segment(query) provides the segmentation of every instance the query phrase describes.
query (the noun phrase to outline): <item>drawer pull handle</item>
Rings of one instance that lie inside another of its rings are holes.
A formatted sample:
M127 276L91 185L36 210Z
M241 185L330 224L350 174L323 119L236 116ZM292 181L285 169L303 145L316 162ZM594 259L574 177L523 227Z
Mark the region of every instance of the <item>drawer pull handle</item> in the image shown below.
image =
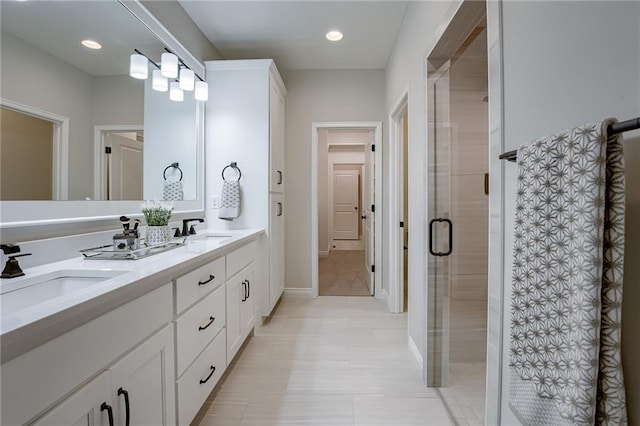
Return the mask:
M129 396L128 391L124 390L121 386L117 392L118 397L119 396L124 395L125 405L125 426L129 426L130 424L130 407Z
M214 366L210 366L211 371L207 377L207 378L203 380L201 379L199 382L201 385L206 383L212 376L214 373L216 369Z
M110 426L114 426L114 420L112 407L105 402L103 402L100 408L101 411L103 411L107 410L109 425Z
M206 329L210 326L212 325L215 320L215 318L211 316L210 319L210 321L204 326L199 326L199 331L205 330Z
M209 279L204 281L198 281L198 285L200 286L205 285L209 283L215 279L215 276L213 275L209 275Z
M283 183L283 175L282 171L278 170L277 172L278 176L278 179L277 184L280 185Z

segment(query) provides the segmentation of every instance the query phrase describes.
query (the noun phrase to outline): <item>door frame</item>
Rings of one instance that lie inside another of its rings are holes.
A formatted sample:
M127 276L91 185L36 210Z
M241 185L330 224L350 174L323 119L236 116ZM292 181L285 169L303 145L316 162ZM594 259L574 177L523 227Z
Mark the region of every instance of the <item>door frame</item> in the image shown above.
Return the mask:
M94 163L93 194L94 200L105 200L106 194L106 172L107 166L105 161L104 150L104 137L105 133L119 133L143 131L145 127L141 124L137 125L98 125L94 126Z
M355 129L364 130L372 130L374 134L374 143L377 147L375 151L374 161L375 165L375 183L374 194L376 200L374 204L378 209L374 227L374 264L379 266L375 269L374 276L375 283L374 296L378 299L386 299L387 295L382 288L382 220L384 208L382 197L382 121L358 121L356 122L312 122L311 131L311 251L311 281L312 285L311 294L313 298L318 298L318 257L319 253L318 244L318 131L332 129L351 130Z
M389 240L389 258L388 262L389 272L389 311L395 313L400 313L404 311L404 240L403 229L398 225L404 216L404 191L403 136L402 119L408 111L409 97L408 90L406 90L389 116L390 127L389 132L389 188L391 188L389 196ZM407 270L411 271L411 265Z
M52 137L53 149L53 161L52 168L53 172L52 181L52 196L53 200L68 200L69 146L69 118L34 107L30 106L4 98L0 98L0 105L8 109L53 123L53 133Z

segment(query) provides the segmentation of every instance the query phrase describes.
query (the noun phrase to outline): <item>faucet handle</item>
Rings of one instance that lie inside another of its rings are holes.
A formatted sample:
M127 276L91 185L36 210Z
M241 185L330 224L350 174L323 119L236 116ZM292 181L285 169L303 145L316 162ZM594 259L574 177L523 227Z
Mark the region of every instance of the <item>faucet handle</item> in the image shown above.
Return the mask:
M8 254L19 253L21 249L18 245L14 244L1 244L0 247L2 250L4 254Z

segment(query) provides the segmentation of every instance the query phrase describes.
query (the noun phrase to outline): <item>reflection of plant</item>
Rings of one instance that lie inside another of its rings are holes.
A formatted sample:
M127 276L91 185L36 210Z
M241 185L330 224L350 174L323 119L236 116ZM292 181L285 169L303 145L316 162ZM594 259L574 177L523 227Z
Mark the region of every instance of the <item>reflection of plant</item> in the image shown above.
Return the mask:
M147 225L152 226L167 226L171 217L173 206L172 204L159 202L160 201L148 201L142 204L142 213L144 214Z

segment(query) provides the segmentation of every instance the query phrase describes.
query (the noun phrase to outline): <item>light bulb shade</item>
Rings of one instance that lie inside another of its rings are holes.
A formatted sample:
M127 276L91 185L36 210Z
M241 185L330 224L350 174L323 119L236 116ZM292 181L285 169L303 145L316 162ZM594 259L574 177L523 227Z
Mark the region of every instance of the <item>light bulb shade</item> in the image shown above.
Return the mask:
M152 89L160 92L164 92L168 91L169 85L168 79L162 75L160 70L154 70L152 74Z
M178 57L171 53L163 53L161 56L161 71L163 76L173 79L178 77Z
M145 56L138 54L132 54L130 57L130 76L137 79L147 79L148 75L148 60Z
M196 82L195 83L195 91L194 96L196 100L203 101L207 101L208 99L208 85L206 82L202 81L198 81Z
M194 90L195 78L194 72L191 70L186 68L180 69L180 74L179 81L181 90L190 91Z
M171 82L169 86L170 86L169 91L169 96L170 100L178 102L180 102L184 100L184 94L183 90L179 87L179 83L177 82Z

